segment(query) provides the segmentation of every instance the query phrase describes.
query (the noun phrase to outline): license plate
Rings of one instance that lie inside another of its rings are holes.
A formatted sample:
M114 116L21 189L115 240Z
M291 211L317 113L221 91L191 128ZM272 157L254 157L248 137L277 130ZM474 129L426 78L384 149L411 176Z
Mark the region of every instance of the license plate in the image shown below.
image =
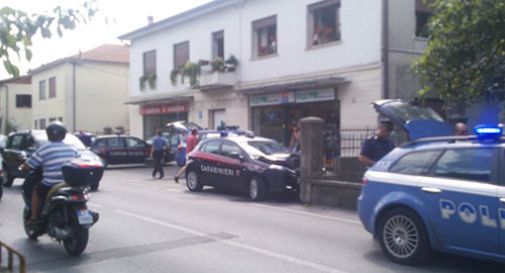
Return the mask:
M93 222L93 218L89 210L79 210L78 212L77 210L77 215L79 224L84 225L88 224L92 224Z

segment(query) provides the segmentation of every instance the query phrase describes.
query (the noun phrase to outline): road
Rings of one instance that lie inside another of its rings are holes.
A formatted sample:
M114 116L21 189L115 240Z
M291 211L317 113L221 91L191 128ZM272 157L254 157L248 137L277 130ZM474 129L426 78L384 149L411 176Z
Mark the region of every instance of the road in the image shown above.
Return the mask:
M252 203L244 196L219 192L209 188L200 193L190 193L183 184L176 184L171 178L176 171L176 167L167 167L167 176L162 181L150 178L150 169L144 168L115 169L107 170L98 192L92 193L89 207L100 212L100 221L91 229L89 246L82 256L75 258L67 257L62 246L45 236L34 242L27 239L22 228L21 215L23 204L18 190L22 180L16 180L13 187L5 190L0 206L0 239L26 255L29 272L120 272L124 273L151 272L234 272L268 272L305 273L318 272L341 273L422 272L504 272L504 265L473 259L441 254L435 254L431 262L419 267L408 267L390 263L382 253L379 246L363 228L354 212L330 208L302 206L292 197L260 203Z

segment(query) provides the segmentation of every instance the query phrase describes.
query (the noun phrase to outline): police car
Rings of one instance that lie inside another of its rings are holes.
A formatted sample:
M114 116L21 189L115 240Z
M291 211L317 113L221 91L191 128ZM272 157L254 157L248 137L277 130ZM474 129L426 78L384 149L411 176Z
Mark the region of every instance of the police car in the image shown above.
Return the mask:
M459 137L437 137L417 139L397 148L379 161L364 174L362 191L358 201L359 216L364 226L379 242L384 253L395 262L406 264L413 264L421 262L428 258L431 251L439 251L505 262L505 164L505 139L502 135L502 126L479 126L474 129L475 135Z
M273 140L265 138L250 136L230 136L221 138L211 138L201 141L190 155L186 171L187 188L191 191L201 191L204 186L209 186L247 192L251 200L256 201L264 200L270 194L282 193L288 189L298 189L296 170L299 166L299 156L290 153L284 146Z

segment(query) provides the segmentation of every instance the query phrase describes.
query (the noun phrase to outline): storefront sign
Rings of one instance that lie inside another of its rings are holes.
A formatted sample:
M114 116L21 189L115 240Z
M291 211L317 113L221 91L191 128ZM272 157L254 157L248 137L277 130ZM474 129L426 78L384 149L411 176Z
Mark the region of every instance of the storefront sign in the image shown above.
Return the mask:
M281 92L283 93L254 95L250 97L250 105L251 107L260 106L277 105L282 104L291 103L295 102L295 94L292 92Z
M313 102L326 101L335 100L335 90L332 88L329 88L325 89L321 89L309 90L297 91L296 94L296 103L304 103Z
M143 115L154 115L167 114L181 112L186 112L187 110L185 105L158 105L156 106L142 106L140 109L140 114Z

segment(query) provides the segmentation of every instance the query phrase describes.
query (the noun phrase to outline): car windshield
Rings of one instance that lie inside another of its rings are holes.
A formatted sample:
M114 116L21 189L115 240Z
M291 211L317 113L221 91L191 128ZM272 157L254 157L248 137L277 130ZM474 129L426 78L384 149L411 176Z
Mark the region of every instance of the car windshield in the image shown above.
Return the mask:
M248 145L264 154L268 155L279 154L288 154L289 150L278 142L271 140L264 140L258 141L254 140L256 141L248 141L247 143Z
M84 145L75 135L67 133L65 139L62 141L65 143L73 146L79 150L86 150L86 148ZM41 143L39 144L47 143L48 141L46 133L44 132L45 133L36 134L36 139Z

